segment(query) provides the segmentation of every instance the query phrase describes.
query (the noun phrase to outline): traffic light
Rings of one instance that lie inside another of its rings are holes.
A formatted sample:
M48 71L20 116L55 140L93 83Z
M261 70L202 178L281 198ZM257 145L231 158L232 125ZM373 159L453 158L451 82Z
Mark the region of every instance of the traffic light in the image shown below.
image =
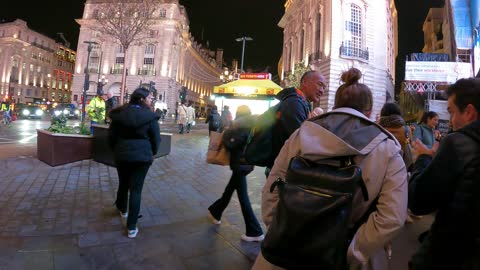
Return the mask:
M180 93L179 97L181 101L181 102L185 102L186 100L187 89L184 87L182 87L180 91Z

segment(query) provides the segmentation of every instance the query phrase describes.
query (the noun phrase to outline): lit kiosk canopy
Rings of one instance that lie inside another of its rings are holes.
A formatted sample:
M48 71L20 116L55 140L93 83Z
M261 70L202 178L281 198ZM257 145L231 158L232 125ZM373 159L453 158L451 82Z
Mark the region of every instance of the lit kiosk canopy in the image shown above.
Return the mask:
M271 99L283 89L280 86L270 80L272 74L266 73L244 73L240 75L240 79L218 86L214 87L214 92L215 96L229 98L254 99Z
M240 75L240 79L214 88L214 94L211 98L215 100L215 104L222 112L224 105L228 105L234 118L237 107L242 105L246 105L249 107L253 114L261 114L274 105L279 102L274 97L283 89L271 80L271 74L267 73L244 73Z

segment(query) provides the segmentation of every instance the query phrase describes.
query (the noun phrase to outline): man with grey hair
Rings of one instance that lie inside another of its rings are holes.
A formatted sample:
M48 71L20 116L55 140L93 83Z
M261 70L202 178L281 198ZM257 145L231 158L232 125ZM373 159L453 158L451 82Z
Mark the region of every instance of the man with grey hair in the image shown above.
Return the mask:
M109 115L110 111L118 105L116 98L115 99L113 91L114 90L110 89L107 91L106 108L106 120L107 124L109 121Z

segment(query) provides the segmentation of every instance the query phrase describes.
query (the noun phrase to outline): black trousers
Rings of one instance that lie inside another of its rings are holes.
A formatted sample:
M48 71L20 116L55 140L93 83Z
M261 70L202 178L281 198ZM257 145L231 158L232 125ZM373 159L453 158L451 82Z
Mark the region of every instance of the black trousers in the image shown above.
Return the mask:
M216 201L208 208L211 213L215 219L220 220L224 210L225 210L229 203L234 191L236 190L240 204L246 227L246 235L253 237L259 236L263 234L261 227L254 213L249 200L246 179L245 175L235 171L233 171L230 180L227 185L221 198Z
M116 206L120 211L124 213L128 211L127 228L131 230L135 229L137 222L141 204L141 197L144 181L151 163L137 162L117 162L117 170L119 178L119 185L117 193Z

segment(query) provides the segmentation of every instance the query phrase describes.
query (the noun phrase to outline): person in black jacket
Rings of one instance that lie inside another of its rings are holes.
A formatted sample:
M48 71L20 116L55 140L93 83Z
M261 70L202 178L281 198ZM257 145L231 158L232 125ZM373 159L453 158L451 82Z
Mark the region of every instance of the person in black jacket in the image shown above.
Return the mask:
M273 131L274 135L272 145L272 154L275 159L278 155L285 142L295 130L297 130L306 119L310 118L310 102L318 103L326 88L326 81L323 75L318 71L306 71L303 75L300 81L300 88L287 88L278 93L276 97L280 102L279 108L277 114L277 119ZM271 169L270 165L266 170L267 176Z
M232 171L232 175L221 198L214 202L208 209L210 218L214 224L220 224L222 215L229 203L234 191L236 190L240 204L246 227L246 233L241 235L241 239L248 242L257 241L262 241L264 238L263 232L259 223L251 206L248 194L246 176L254 169L254 165L247 165L243 157L243 149L246 143L250 130L253 126L253 120L251 116L251 112L248 106L242 105L237 108L236 118L231 127L225 130L223 137L223 142L230 153L230 167Z
M420 248L411 260L411 269L415 270L436 269L480 269L480 247L479 243L480 231L480 79L460 79L447 90L448 98L448 110L450 114L453 131L442 140L438 149L428 149L419 139L413 143L414 149L418 156L409 188L409 208L415 215L424 215L437 211L435 219Z
M127 221L128 237L135 238L138 232L137 221L140 209L142 189L146 175L153 161L153 157L158 151L160 144L160 130L158 122L159 116L151 111L151 101L152 97L149 91L143 88L138 88L133 92L129 103L123 106L113 109L110 114L111 124L109 128L109 137L110 145L114 153L115 161L119 178L119 185L115 204L121 215L124 218L128 217ZM130 190L130 197L127 196Z
M218 106L214 105L211 111L208 115L205 122L209 124L209 135L212 131L216 132L219 132L220 126L220 116L218 113L217 107Z

